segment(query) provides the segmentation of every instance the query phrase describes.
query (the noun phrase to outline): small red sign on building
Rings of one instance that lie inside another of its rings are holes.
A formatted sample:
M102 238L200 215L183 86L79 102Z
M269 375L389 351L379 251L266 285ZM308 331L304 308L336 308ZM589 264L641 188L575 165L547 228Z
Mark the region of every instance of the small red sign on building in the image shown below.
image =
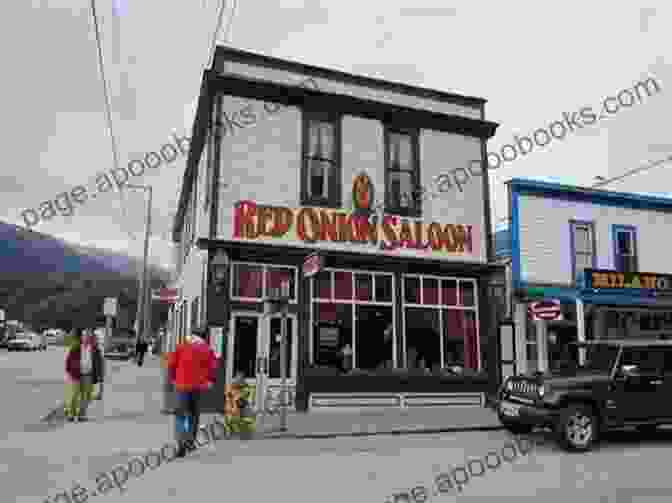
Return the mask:
M538 321L539 320L561 320L562 318L561 304L559 300L553 299L545 300L529 303L528 312L532 320Z
M152 291L152 300L162 303L174 303L177 301L179 294L177 289L162 288L162 289Z
M302 270L304 277L310 277L318 273L322 269L323 265L323 257L317 253L313 253L307 257L304 261Z

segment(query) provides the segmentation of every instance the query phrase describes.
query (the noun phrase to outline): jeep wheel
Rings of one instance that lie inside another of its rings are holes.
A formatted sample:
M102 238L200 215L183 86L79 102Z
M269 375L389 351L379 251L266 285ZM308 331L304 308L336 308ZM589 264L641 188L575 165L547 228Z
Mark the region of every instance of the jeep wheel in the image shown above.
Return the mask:
M589 451L592 447L597 438L598 432L598 425L597 418L593 409L591 406L582 404L572 404L562 410L556 429L561 446L570 451L581 452Z

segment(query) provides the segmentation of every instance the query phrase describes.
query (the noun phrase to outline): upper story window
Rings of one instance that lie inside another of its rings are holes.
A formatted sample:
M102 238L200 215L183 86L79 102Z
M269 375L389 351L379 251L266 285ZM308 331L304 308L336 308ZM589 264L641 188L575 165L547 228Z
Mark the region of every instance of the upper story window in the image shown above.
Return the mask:
M418 196L420 189L419 148L418 132L414 130L404 130L387 128L385 134L385 183L386 189L385 202L386 212L407 216L421 216L421 200Z
M595 268L596 259L595 258L595 241L594 226L593 222L570 221L572 253L573 277L575 280L581 276L584 269Z
M301 183L301 199L302 205L324 206L337 208L341 206L340 133L340 118L332 114L304 111L303 120L303 157Z
M620 272L638 272L637 247L636 230L633 226L613 225L614 249L614 259L615 269Z

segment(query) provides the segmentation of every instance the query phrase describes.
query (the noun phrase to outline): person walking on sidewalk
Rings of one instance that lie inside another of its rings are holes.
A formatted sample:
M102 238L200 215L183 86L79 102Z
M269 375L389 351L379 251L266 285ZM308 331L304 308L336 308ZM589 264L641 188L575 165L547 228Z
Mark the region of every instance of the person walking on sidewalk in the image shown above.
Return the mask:
M93 384L94 378L101 378L102 356L95 348L92 338L81 329L75 329L72 339L72 343L66 357L65 368L66 380L65 415L68 421L87 421L86 413L88 405L92 398Z
M139 367L143 367L144 358L148 348L148 344L146 340L141 336L138 340L136 344L137 363Z
M177 457L184 457L188 449L194 448L200 421L200 404L202 393L211 387L216 377L217 358L204 338L204 331L195 328L186 342L178 344L174 352L168 354L167 365L174 386L178 407L176 413L176 434L179 445ZM188 429L184 427L186 422Z
M94 386L102 384L103 378L103 357L98 344L97 339L92 330L86 330L83 335L81 347L81 375L82 393L79 418L80 421L86 421L88 408L94 397Z

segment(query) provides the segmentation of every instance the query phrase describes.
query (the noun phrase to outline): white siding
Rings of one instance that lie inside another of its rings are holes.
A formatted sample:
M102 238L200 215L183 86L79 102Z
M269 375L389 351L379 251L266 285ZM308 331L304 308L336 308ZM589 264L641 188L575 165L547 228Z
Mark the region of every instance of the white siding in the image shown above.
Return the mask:
M639 270L645 272L672 273L672 263L669 259L669 252L665 244L667 240L664 230L672 228L672 213L659 212L590 204L535 196L521 195L519 199L519 229L521 272L521 279L528 282L568 284L572 282L572 270L569 220L594 221L597 256L597 268L614 269L612 225L628 225L636 227Z
M181 294L179 300L180 304L183 300L187 301L187 314L186 312L187 327L191 327L191 301L197 297L202 296L203 272L203 264L207 262L207 251L198 249L193 247L190 252L182 272L174 284L174 288L178 288ZM202 298L199 302L203 302Z
M432 111L439 113L449 114L476 119L480 119L480 109L476 106L472 107L435 100L407 95L386 90L366 87L315 77L305 74L235 62L224 62L225 74L232 74L247 78L266 80L282 84L293 85L308 78L313 79L321 91L351 96L401 106Z
M229 119L234 116L239 125L229 125L222 142L218 239L232 240L233 230L234 206L239 200L252 200L260 204L296 208L300 207L301 144L301 111L295 107L281 107L277 112L268 113L278 105L226 96L224 100L224 109ZM382 203L384 196L384 141L382 124L374 120L345 116L342 121L342 200L346 211L351 208L351 190L354 179L362 171L366 172L374 184L376 203ZM467 182L460 191L456 187L433 200L423 202L423 222L430 223L471 225L473 253L454 254L434 253L430 258L482 262L486 260L483 192L481 178L477 177L474 181ZM480 159L480 140L453 134L424 130L420 136L420 165L422 185L436 191L435 177L458 167L467 167L470 160ZM354 250L366 253L383 253L374 247L334 243L320 243L321 248L336 250ZM428 252L404 249L384 253L399 255L427 257ZM282 245L311 246L300 241L280 240L264 240L265 244Z
M207 152L208 146L207 143L204 147L198 167L198 177L195 185L197 188L196 215L195 241L201 238L209 238L209 204L206 209L205 203L207 199L206 195L207 183L207 174L206 170L208 166L207 159Z

